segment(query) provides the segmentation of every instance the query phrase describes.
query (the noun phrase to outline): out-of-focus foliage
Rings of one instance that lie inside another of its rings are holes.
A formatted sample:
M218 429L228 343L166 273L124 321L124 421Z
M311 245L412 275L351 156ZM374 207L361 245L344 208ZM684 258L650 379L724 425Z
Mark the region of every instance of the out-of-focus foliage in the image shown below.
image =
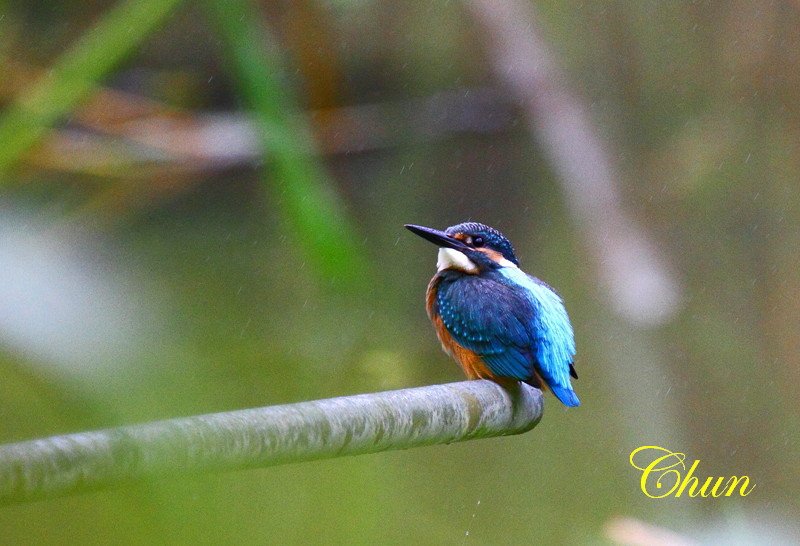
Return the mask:
M93 87L98 79L102 78L137 47L156 28L166 19L179 0L126 0L105 14L97 25L78 39L76 44L60 57L51 69L39 78L36 84L19 93L0 119L0 139L4 144L0 150L0 173L4 173L19 161L21 156L37 141L52 124L69 113L75 106Z
M566 72L571 94L586 105L617 169L620 201L675 273L683 305L660 327L647 327L618 316L597 273L598 257L543 144L528 131L526 112L496 77L486 45L495 42L464 4L413 2L207 2L200 4L167 2L1 3L0 164L5 165L0 211L0 442L103 426L455 380L461 373L441 352L423 310L423 293L435 262L435 249L401 230L406 221L443 227L471 217L499 227L514 243L525 269L559 288L577 332L580 409L565 411L548 397L545 418L533 432L523 436L169 482L0 509L3 542L24 543L561 543L600 542L613 516L630 516L709 543L757 537L777 542L797 539L798 378L800 113L800 7L795 3L537 2L535 23ZM701 460L701 475L750 475L758 487L746 498L650 501L641 494L629 451L646 444L664 445ZM36 104L38 119L21 115L20 104Z
M335 281L340 286L356 287L366 273L363 257L359 254L355 231L348 226L347 212L317 159L311 137L298 109L277 77L277 69L282 65L280 57L273 52L277 47L264 30L257 10L253 9L249 0L227 1L208 0L207 5L212 19L216 22L243 93L257 118L265 157L274 165L274 176L270 177L291 230L303 247L307 258L320 277ZM270 45L273 54L266 58L266 45Z

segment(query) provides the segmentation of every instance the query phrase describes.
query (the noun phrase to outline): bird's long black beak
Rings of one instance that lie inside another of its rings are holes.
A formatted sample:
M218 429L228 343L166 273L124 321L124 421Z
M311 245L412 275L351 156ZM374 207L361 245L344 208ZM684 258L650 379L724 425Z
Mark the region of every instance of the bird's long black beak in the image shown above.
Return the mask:
M462 242L448 235L442 231L426 227L410 224L406 224L405 227L412 232L421 237L441 247L452 248L461 251L470 250L470 248Z

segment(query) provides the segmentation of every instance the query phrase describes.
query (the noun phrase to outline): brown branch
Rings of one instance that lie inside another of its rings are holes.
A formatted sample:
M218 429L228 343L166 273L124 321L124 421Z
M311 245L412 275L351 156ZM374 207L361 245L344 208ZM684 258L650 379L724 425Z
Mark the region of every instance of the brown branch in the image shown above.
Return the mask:
M605 142L597 135L588 108L570 89L562 70L544 40L531 6L517 0L469 0L467 4L475 19L488 37L487 44L494 69L526 112L531 131L549 157L558 174L569 208L582 230L596 261L601 278L609 291L611 302L617 310L631 321L642 324L658 324L670 318L679 306L681 290L672 272L667 269L664 258L642 228L635 223L626 211L621 199L616 170Z

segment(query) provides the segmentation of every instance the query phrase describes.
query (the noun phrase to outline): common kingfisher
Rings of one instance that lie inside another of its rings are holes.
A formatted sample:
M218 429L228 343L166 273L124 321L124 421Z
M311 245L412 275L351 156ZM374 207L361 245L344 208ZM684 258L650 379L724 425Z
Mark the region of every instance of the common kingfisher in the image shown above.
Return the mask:
M561 297L546 283L523 272L509 240L497 230L481 223L465 222L448 228L444 231L410 224L404 225L410 231L439 246L437 265L438 270L428 285L426 297L426 308L444 350L458 362L469 379L514 380L523 381L537 388L548 387L565 406L579 406L580 402L571 385L570 377L578 378L573 364L576 351L573 330Z

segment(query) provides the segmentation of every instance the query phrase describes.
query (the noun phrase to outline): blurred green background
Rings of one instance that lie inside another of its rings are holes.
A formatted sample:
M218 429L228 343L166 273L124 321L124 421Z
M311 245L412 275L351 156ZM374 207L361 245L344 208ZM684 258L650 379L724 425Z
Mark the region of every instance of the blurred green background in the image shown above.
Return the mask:
M407 221L441 228L470 218L498 227L513 241L524 268L558 288L567 303L577 335L580 408L568 411L547 396L545 417L535 430L523 436L164 482L0 509L2 543L577 544L654 544L660 531L707 543L798 542L800 415L798 411L800 288L800 5L796 2L398 2L359 0L251 2L235 1L22 2L0 1L0 264L0 442L157 419L461 380L459 369L441 352L424 311L423 291L435 268L435 249L402 229ZM639 489L639 474L627 463L631 449L658 444L701 460L700 476L749 475L757 486L747 498L650 500Z

